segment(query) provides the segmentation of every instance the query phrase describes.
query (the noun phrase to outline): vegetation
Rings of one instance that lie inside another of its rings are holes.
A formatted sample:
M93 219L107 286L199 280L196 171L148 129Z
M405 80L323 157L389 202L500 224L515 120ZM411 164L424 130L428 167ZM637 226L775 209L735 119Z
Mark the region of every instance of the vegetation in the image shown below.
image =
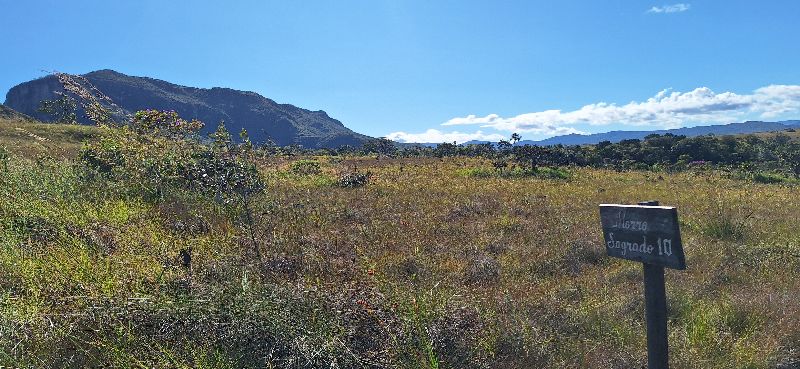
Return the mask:
M99 127L6 122L0 133L0 367L241 367L346 368L643 367L645 350L640 266L604 256L597 218L597 204L656 199L679 208L689 271L667 272L673 368L791 368L800 365L800 283L794 276L800 269L800 235L794 221L800 209L796 196L798 146L789 135L691 138L668 135L581 147L516 146L520 134L497 144L399 148L383 138L361 147L309 152L298 147L255 146L243 130L236 141L222 123L207 138L200 134L202 122L184 120L173 112L148 110L130 116L114 113L112 102L82 80L59 75L68 95L79 98L82 109Z
M291 171L295 174L302 175L313 175L321 173L321 167L319 162L315 160L311 159L302 159L292 163L291 167Z
M379 146L380 155L305 153L294 148L254 148L243 131L237 143L222 125L208 138L198 134L199 122L184 121L170 112L148 111L135 115L128 125L93 127L0 122L0 141L6 164L0 172L0 367L175 367L402 368L643 367L646 357L640 265L604 256L596 205L654 199L679 208L689 270L667 272L671 356L674 368L794 368L800 361L800 229L795 225L800 209L796 186L785 160L769 149L784 138L668 138L670 149L655 149L662 138L584 148L551 148L536 153L536 167L510 147L440 145L427 157ZM710 165L691 162L718 152L691 143L745 145ZM751 157L737 172L723 165L736 162ZM764 180L754 175L765 172L787 180ZM628 171L639 163L650 170Z
M619 170L681 171L708 168L722 169L728 172L757 173L761 175L755 180L762 180L766 178L800 179L800 143L795 132L780 132L769 134L730 136L703 136L693 137L652 134L642 140L634 139L613 143L606 141L596 145L574 146L545 146L515 145L522 137L515 133L509 141L503 140L496 144L458 145L451 143L444 143L434 147L408 146L394 152L394 157L457 157L461 156L483 158L492 161L492 166L501 172L513 166L530 174L536 173L539 167L577 166ZM350 151L356 154L387 153L385 148L377 150L374 142L358 151Z
M58 98L51 100L45 100L41 102L38 111L52 116L54 122L64 124L77 124L77 103L74 99L67 95L62 93L57 93Z

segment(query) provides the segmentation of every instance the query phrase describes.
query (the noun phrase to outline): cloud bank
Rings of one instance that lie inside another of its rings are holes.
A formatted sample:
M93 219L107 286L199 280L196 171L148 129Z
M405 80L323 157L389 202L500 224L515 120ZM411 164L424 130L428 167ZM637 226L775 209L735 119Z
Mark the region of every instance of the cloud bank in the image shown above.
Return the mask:
M800 112L800 85L772 85L756 89L751 94L739 94L731 92L716 93L707 87L700 87L688 92L678 92L665 89L644 101L633 101L624 105L602 102L586 105L573 111L549 110L526 113L511 117L503 117L497 114L482 116L470 115L453 118L441 124L446 127L477 126L481 129L473 133L456 131L449 132L430 128L422 133L395 132L388 134L387 138L402 142L423 142L438 143L455 141L461 143L472 140L496 141L507 137L513 132L524 133L527 138L560 135L575 133L584 133L574 126L592 126L617 125L663 129L681 127L694 124L705 124L728 123L755 118L767 120Z
M633 102L623 105L602 102L586 105L574 111L548 110L523 114L512 117L502 117L496 114L492 114L482 117L471 115L453 118L441 125L445 126L474 125L509 132L525 132L537 134L557 135L575 131L569 126L578 124L595 125L619 124L633 126L650 126L662 128L673 128L682 126L688 123L728 123L746 116L758 115L764 120L800 110L800 85L771 85L756 90L751 94L742 95L730 92L717 93L706 87L701 87L689 92L674 92L664 90L643 102Z
M453 142L462 143L473 140L492 141L498 141L507 137L502 134L485 134L481 130L473 133L451 132L446 133L435 129L429 129L422 133L417 133L395 132L389 134L385 137L391 140L401 142L426 143L438 143Z
M680 3L675 4L659 6L654 6L647 11L647 13L667 13L665 14L683 12L687 11L691 8L691 4Z

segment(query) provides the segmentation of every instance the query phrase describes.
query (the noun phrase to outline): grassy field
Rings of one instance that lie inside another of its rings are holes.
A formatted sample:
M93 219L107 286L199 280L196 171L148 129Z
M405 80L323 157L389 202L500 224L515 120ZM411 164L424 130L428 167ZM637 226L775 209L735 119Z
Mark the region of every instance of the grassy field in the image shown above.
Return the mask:
M61 159L75 159L78 151L84 141L98 137L103 132L99 128L92 126L49 124L17 119L6 119L0 118L0 149L12 152L18 156L34 159L46 156Z
M687 271L666 271L672 367L677 368L800 368L800 198L797 186L753 183L715 171L689 171L680 173L620 172L567 167L568 179L473 177L463 169L491 167L480 159L408 159L320 157L321 173L295 174L290 164L300 158L266 158L258 162L268 190L254 200L253 238L239 215L218 203L176 193L161 202L147 202L108 182L87 180L75 158L80 141L100 134L96 128L7 123L0 126L0 143L10 154L5 167L0 166L0 367L81 367L97 365L122 367L429 368L636 368L646 364L641 265L604 256L597 204L655 200L678 207L688 267ZM368 186L341 189L335 179L353 167L372 174Z

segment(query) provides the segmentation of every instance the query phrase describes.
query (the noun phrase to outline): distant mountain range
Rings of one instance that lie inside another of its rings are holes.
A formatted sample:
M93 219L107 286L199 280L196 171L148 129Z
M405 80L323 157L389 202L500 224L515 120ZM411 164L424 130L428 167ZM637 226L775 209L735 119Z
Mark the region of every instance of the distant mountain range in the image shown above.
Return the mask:
M609 141L613 143L629 139L643 139L650 134L666 134L683 135L689 137L712 134L717 135L730 135L780 131L792 128L800 128L800 120L791 120L776 122L750 121L718 125L700 126L663 130L641 131L615 131L585 135L581 134L573 134L558 136L538 141L526 140L520 141L515 145L538 145L542 146L555 145L577 145L596 144L603 141ZM478 144L489 143L489 141L469 141L464 144Z
M153 78L129 76L112 70L101 70L82 75L91 83L123 109L130 113L146 109L173 110L185 119L198 119L206 123L205 132L213 131L220 121L224 121L228 129L235 135L243 128L247 130L251 139L257 143L264 143L269 139L282 146L295 144L310 148L335 147L346 145L359 146L371 138L348 129L340 121L330 117L322 110L312 111L287 104L280 104L256 93L225 88L198 88L182 86ZM6 96L5 105L19 112L43 121L49 121L53 118L38 111L41 101L55 99L55 91L64 91L55 76L48 76L14 86ZM86 118L82 117L81 123L89 123Z

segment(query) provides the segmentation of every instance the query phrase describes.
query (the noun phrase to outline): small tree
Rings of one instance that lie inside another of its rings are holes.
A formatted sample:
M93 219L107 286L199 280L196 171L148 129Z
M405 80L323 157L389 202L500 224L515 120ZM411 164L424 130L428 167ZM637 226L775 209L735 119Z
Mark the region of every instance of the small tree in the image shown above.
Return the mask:
M513 148L513 144L509 141L505 140L500 140L497 145L499 153L508 154L512 149Z
M154 110L136 111L129 124L131 129L140 134L154 135L168 137L172 139L184 139L194 135L202 129L204 125L201 121L194 119L190 121L183 119L174 111L162 111Z
M790 169L795 177L796 178L800 179L800 144L793 142L789 142L784 145L779 152L779 156L780 160L784 165Z
M374 153L379 155L390 156L394 155L397 151L397 147L395 142L384 137L381 138L370 140L364 143L362 148L365 153Z
M98 126L111 125L116 125L116 123L128 121L131 117L126 111L115 104L112 99L103 93L82 76L58 72L52 72L62 86L65 91L59 95L72 99L78 104L84 112L87 118Z
M438 144L434 150L434 155L438 157L451 157L459 155L459 145L455 142L449 143L445 142L445 143Z
M533 145L526 145L514 147L514 161L524 166L527 166L531 172L535 172L538 170L538 166L545 160L550 150L544 147Z

